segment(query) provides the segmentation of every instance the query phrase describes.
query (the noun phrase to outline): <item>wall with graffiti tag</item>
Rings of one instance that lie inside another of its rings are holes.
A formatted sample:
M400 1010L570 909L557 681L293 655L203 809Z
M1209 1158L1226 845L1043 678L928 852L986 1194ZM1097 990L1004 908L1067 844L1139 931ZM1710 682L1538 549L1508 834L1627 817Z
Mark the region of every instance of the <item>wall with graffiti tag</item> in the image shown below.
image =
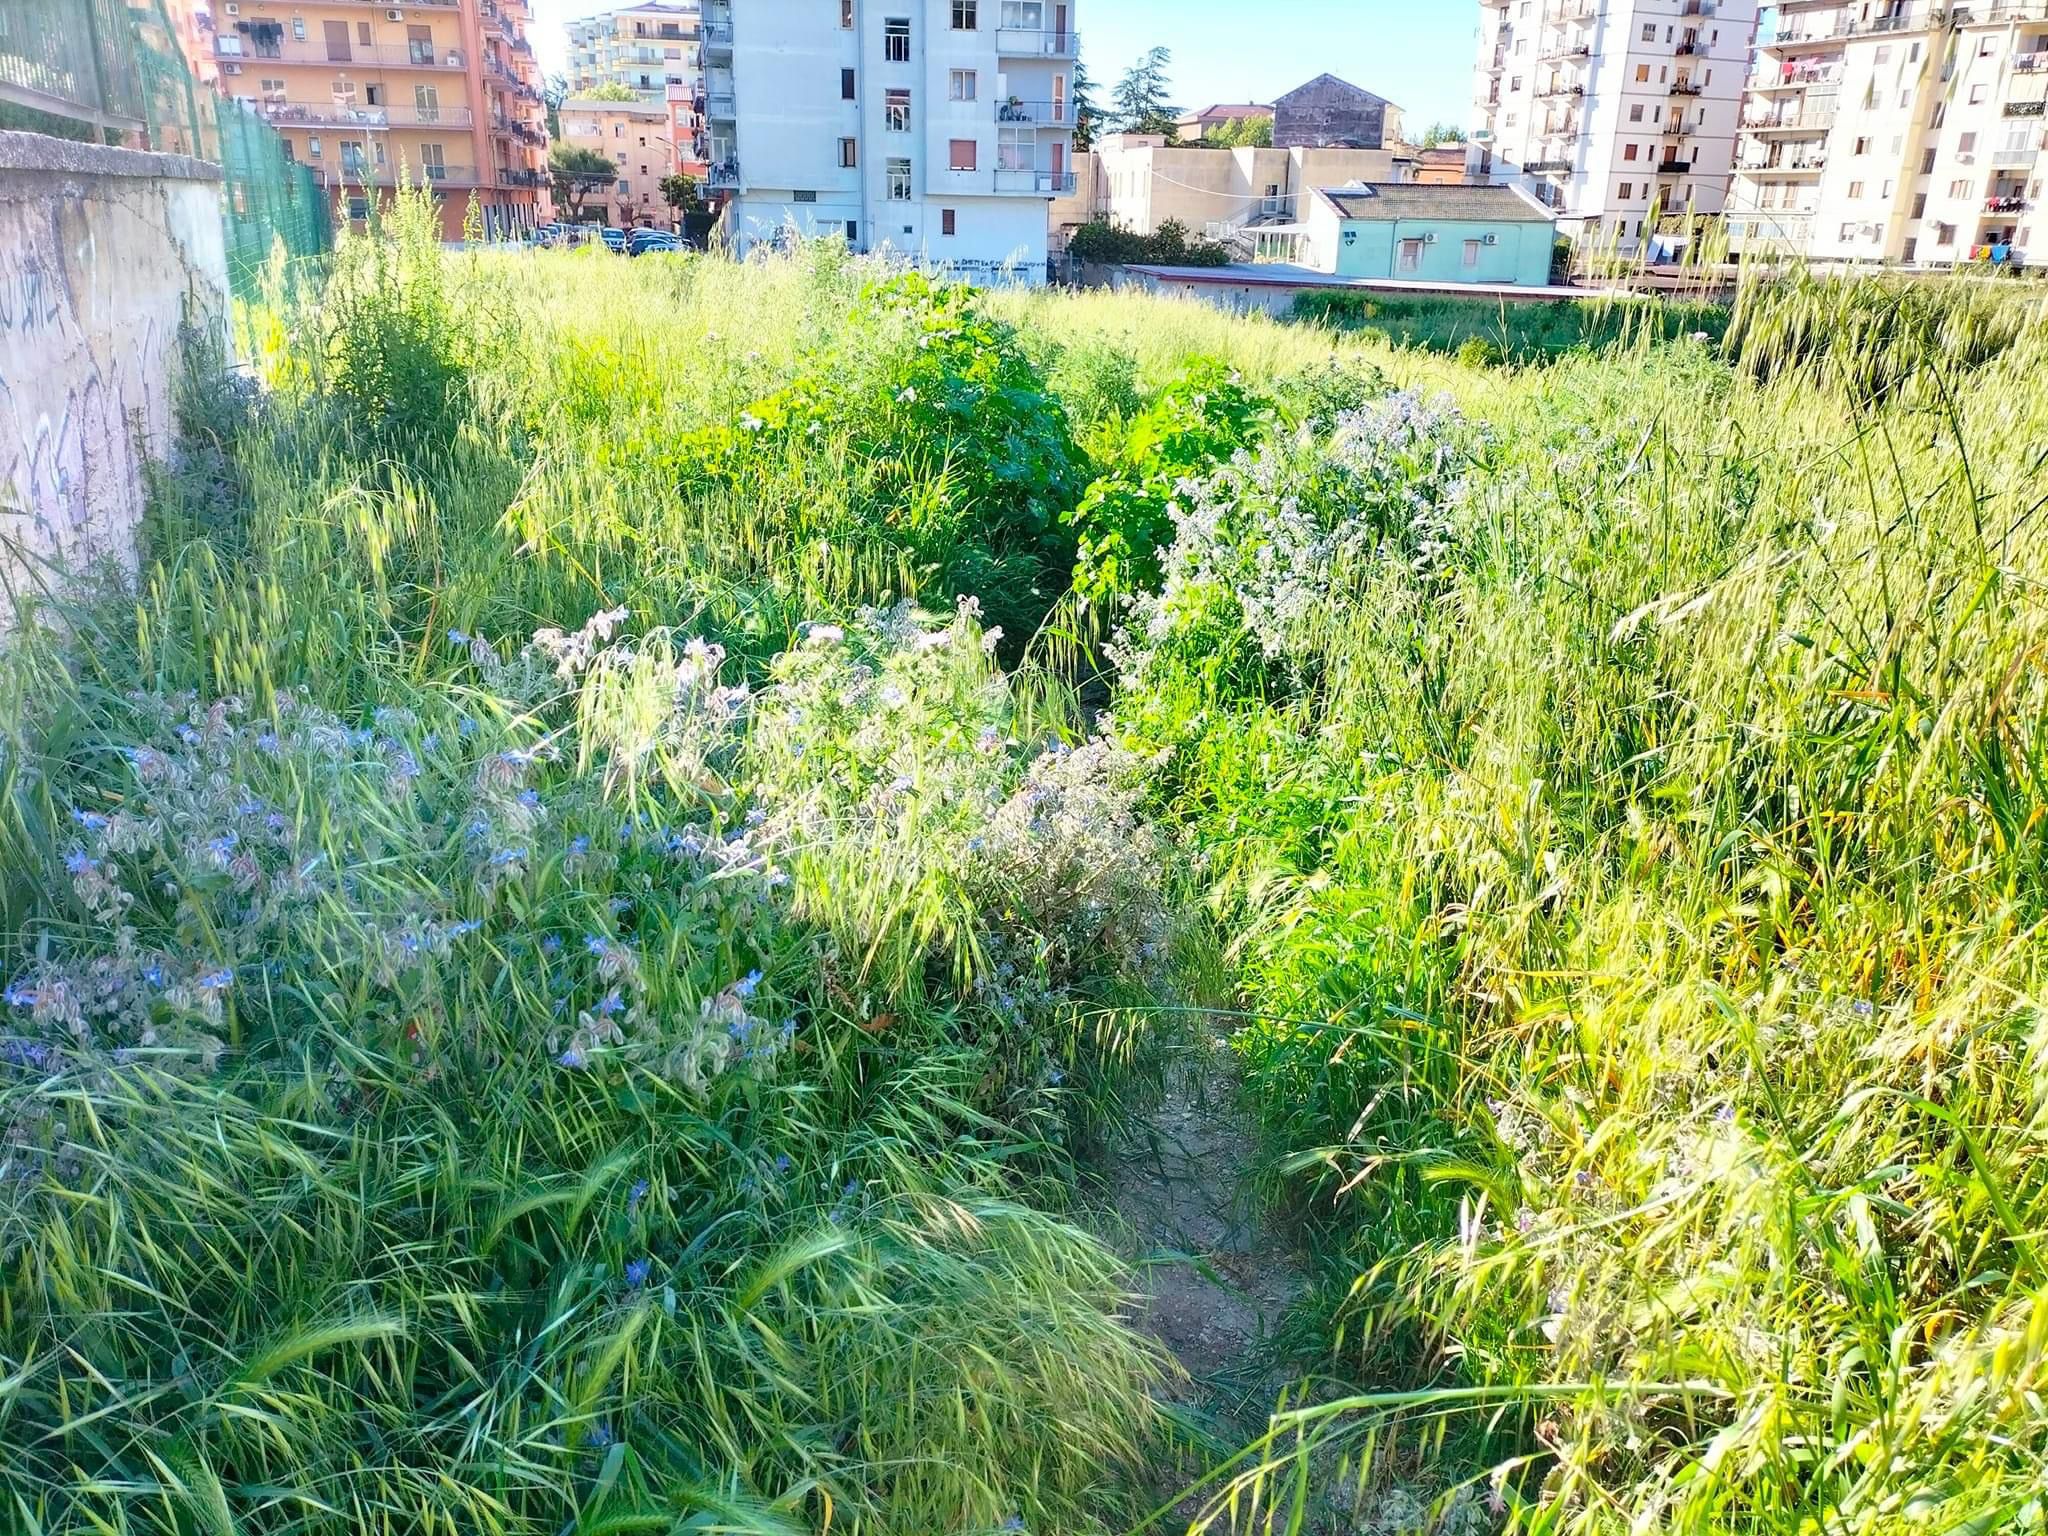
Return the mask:
M227 285L219 172L187 157L107 148L22 133L0 132L0 588L0 627L11 618L11 595L48 582L55 571L105 555L134 563L134 537L144 507L147 461L170 451L173 426L172 395L187 327L218 328L225 318Z

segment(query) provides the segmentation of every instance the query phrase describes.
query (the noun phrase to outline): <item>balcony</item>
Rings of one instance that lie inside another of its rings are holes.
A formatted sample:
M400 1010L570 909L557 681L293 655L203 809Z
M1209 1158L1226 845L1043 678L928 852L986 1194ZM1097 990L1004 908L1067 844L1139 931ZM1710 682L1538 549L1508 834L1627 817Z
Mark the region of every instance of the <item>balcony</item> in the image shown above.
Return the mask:
M389 164L379 166L348 162L334 167L313 161L313 168L327 187L390 187L394 185L467 188L480 185L476 167L467 164L445 163L406 166L401 177L399 168Z
M1995 195L1986 199L1983 211L1985 217L2021 212L2029 207L2028 199L2021 195Z
M1070 170L1057 171L1035 166L1007 166L999 164L993 173L991 190L995 193L1041 196L1071 195L1075 187L1075 174Z
M469 128L473 120L472 110L465 106L365 106L352 102L336 103L265 101L256 104L256 111L274 125L338 126L383 129L398 127L432 127Z
M1529 162L1522 168L1529 173L1539 175L1551 175L1568 174L1574 169L1574 162L1568 159L1549 159Z
M734 93L713 91L708 93L705 98L706 106L705 113L706 119L731 121L736 119L736 99Z
M1080 44L1079 33L1070 31L999 27L995 35L995 46L998 56L1049 58L1071 58L1077 55Z
M1808 157L1786 157L1744 162L1738 168L1743 174L1755 176L1783 177L1812 175L1817 176L1824 170L1826 156L1816 155Z
M1990 158L1992 166L2003 168L2020 168L2032 166L2036 161L2039 151L2038 145L2029 147L2011 148L1993 151Z
M1674 97L1691 97L1703 94L1703 85L1684 78L1671 83L1667 94Z
M735 159L728 158L710 166L705 175L704 181L707 188L735 190L741 186L740 170Z
M538 188L549 185L551 180L545 172L529 169L514 169L501 167L497 172L497 185L510 188Z
M1060 128L1072 127L1073 121L1073 107L1069 100L1031 101L1013 98L996 104L995 121L1000 124L1030 124Z
M1810 111L1785 114L1762 113L1745 115L1741 125L1744 131L1758 135L1778 133L1810 133L1825 132L1834 124L1836 114L1830 111Z
M380 68L458 71L465 69L465 55L457 48L422 48L416 45L365 45L351 42L337 54L325 41L288 41L252 46L252 40L241 34L219 34L214 39L214 55L217 60L247 64L265 63L372 66Z

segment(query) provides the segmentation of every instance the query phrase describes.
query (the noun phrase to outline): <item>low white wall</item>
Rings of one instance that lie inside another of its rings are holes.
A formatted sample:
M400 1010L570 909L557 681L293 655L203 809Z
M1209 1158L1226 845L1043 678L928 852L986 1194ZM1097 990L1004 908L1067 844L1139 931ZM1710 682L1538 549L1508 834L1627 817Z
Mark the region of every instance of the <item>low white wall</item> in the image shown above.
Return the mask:
M144 507L146 458L167 450L173 426L172 395L183 325L218 326L227 314L227 278L219 171L187 157L108 148L24 133L0 131L0 580L10 592L41 578L50 564L71 565L106 552L133 563L134 535ZM11 604L0 595L0 626L11 618Z

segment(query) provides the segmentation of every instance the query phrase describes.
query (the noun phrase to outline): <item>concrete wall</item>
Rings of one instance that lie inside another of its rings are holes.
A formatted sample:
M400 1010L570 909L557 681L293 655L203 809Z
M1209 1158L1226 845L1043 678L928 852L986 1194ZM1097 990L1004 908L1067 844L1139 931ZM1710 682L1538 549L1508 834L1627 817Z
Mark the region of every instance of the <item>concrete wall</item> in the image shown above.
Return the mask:
M1352 146L1379 149L1399 140L1400 110L1371 93L1325 74L1275 99L1273 144L1278 147Z
M1545 285L1549 280L1552 233L1548 223L1402 219L1398 220L1342 220L1334 268L1336 275L1448 284L1469 283ZM1399 268L1396 256L1399 241L1422 240L1419 265L1411 271ZM1475 266L1465 266L1466 242L1477 242Z
M219 173L210 165L182 157L100 147L24 133L0 132L0 573L11 583L21 580L23 560L73 562L107 551L133 561L132 538L144 508L144 458L166 452L173 427L171 397L182 323L216 324L226 313L227 280Z

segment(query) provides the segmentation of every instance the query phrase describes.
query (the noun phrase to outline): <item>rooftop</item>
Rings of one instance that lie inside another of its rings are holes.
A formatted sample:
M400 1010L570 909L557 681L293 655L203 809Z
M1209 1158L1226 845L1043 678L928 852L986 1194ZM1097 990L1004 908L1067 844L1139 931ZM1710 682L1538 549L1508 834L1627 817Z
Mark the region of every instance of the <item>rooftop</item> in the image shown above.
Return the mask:
M1522 301L1639 297L1620 290L1604 290L1548 285L1522 285L1483 283L1433 282L1340 276L1289 263L1234 263L1212 267L1194 267L1157 264L1132 264L1125 270L1168 282L1197 285L1368 290L1395 295L1437 295Z
M1184 113L1175 120L1177 125L1271 115L1273 108L1269 105L1253 103L1215 103Z
M1319 191L1344 218L1378 220L1434 218L1554 223L1554 214L1516 187L1504 185L1455 185L1412 183L1366 183Z

